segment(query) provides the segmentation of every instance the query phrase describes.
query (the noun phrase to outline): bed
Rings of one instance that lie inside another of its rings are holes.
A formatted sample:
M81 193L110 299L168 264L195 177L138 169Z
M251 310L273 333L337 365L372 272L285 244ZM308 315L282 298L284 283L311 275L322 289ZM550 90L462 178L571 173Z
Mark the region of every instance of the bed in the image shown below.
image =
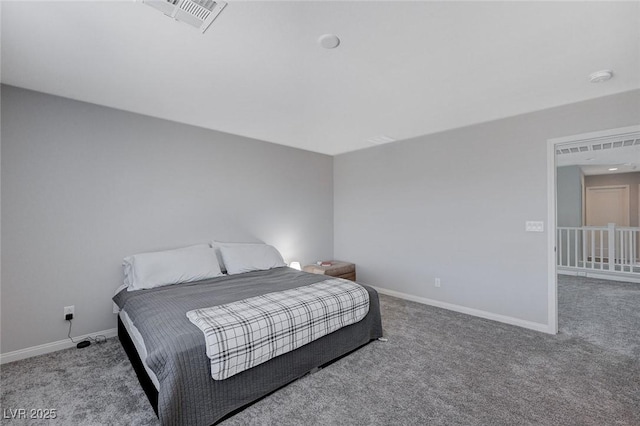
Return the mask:
M369 296L369 311L363 319L291 351L223 380L212 380L209 361L205 349L205 338L201 330L189 321L185 312L225 304L265 294L314 285L332 277L301 272L287 267L277 267L272 269L222 276L205 280L134 291L122 290L113 297L120 310L118 318L118 335L143 388L162 424L203 425L214 424L229 415L315 369L331 362L382 336L382 330L378 295L374 289L363 285Z

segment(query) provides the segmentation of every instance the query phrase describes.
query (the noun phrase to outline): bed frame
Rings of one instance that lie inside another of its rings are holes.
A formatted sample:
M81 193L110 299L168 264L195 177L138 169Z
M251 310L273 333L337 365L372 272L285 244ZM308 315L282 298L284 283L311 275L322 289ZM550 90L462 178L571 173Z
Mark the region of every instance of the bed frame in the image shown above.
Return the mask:
M153 382L149 376L137 351L133 342L120 318L118 314L118 337L131 363L141 385L157 417L158 415L158 392Z

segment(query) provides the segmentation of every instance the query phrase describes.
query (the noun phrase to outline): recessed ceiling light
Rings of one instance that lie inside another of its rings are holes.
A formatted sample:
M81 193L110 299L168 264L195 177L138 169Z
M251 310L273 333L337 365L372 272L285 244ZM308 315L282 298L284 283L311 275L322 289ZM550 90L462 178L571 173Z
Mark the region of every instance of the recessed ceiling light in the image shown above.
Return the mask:
M612 171L616 171L619 169L616 167L612 167L614 168L610 168L607 170Z
M589 75L589 79L591 83L598 83L607 81L611 79L614 73L610 70L602 70L593 73Z
M340 44L340 40L336 35L332 34L325 34L321 36L320 36L318 40L321 46L325 48L326 49L331 49L335 48Z
M587 158L586 161L593 161L596 159L594 158Z

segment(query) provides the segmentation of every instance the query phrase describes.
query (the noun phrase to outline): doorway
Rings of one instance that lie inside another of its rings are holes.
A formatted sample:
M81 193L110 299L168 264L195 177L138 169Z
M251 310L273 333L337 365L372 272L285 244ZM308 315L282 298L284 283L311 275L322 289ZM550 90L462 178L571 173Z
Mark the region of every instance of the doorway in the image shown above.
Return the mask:
M618 186L588 187L585 192L585 226L605 226L609 223L614 223L618 226L629 226L629 185L622 185Z
M640 125L547 140L548 142L548 225L547 229L548 253L548 333L558 334L558 256L562 256L564 251L574 247L573 256L577 257L580 250L586 251L586 241L582 238L570 244L560 240L563 247L558 247L558 210L557 188L558 166L564 163L577 165L583 170L605 167L610 171L617 171L624 167L634 170L640 166ZM621 204L620 210L624 210L624 189L615 189L611 191L602 189L602 191L595 191L587 195L586 191L582 191L582 224L574 228L581 228L586 225L587 215L594 221L610 220L608 214L591 205L592 212L587 213L586 200L588 195L593 205L593 200L604 200ZM598 254L601 259L607 254L603 246ZM576 270L581 266L585 266L587 262L580 263L575 261ZM566 163L567 159L573 157L580 162ZM620 154L624 152L633 152L632 158ZM628 188L625 202L629 203ZM574 229L574 235L578 235L579 231ZM577 270L575 276L582 273ZM627 216L626 221L628 226L629 220ZM630 212L627 206L626 213Z
M584 225L588 227L605 227L612 223L617 227L629 227L629 185L613 186L585 187L584 218ZM587 249L586 258L592 262L606 262L612 255L609 251L608 242L602 241L603 239L603 233L587 233L586 244ZM614 247L620 247L621 239L624 234L614 233ZM609 238L605 233L604 238ZM593 243L590 239L594 239Z

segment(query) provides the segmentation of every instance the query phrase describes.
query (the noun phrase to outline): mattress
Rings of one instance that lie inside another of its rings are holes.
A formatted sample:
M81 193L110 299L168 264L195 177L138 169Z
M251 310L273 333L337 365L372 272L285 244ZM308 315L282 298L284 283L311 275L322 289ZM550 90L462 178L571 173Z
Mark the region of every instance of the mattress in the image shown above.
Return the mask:
M150 370L155 373L158 384L155 404L162 424L209 425L218 421L226 415L301 377L313 369L326 364L381 336L382 331L378 296L373 288L362 286L369 292L370 310L363 320L343 328L290 352L279 356L224 380L211 379L210 360L206 355L204 334L188 320L187 311L228 303L271 292L285 290L327 280L326 276L304 273L288 268L277 268L267 271L260 271L221 277L203 281L130 292L121 291L113 299L129 318L129 326L134 324L139 336L133 337L136 333L133 327L122 326L122 331L131 336L130 359L135 346L147 365L137 371L148 377L148 389L152 388ZM152 397L143 383L152 404Z
M149 377L158 391L159 389L159 382L157 377L153 371L149 367L146 362L147 352L142 336L139 331L132 322L126 311L122 310L119 314L122 322L129 335L140 358L143 366Z

